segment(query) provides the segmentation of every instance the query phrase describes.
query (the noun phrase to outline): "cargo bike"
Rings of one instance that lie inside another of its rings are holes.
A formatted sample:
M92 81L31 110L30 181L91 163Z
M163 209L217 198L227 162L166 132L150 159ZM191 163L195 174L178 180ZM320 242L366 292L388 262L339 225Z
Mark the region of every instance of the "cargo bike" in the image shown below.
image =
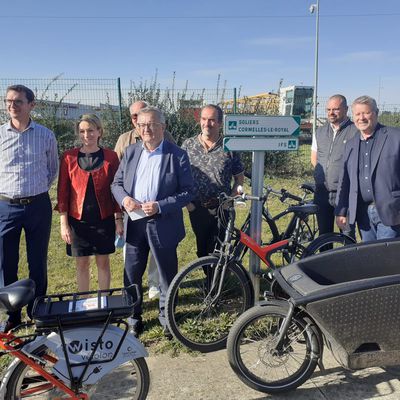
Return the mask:
M400 365L400 240L395 239L349 246L304 259L275 271L275 284L281 287L282 298L278 299L267 293L263 302L242 314L230 330L227 346L230 365L241 380L253 389L267 393L276 393L289 391L298 387L310 377L318 364L323 371L322 354L326 346L345 369L356 369Z

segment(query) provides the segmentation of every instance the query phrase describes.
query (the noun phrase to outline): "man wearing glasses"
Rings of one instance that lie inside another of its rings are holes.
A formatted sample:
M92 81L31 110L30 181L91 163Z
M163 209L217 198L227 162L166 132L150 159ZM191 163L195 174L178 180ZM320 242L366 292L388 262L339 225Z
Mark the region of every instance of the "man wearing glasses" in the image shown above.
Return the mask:
M187 153L177 146L164 140L165 118L162 112L154 107L147 107L139 111L137 125L142 142L128 147L123 157L111 187L114 197L129 215L125 215L124 224L124 231L126 246L124 280L126 286L134 283L138 285L142 296L142 277L146 267L148 255L151 250L157 264L160 281L159 319L164 329L164 335L171 337L166 325L164 310L165 306L165 298L168 287L177 272L177 245L185 237L182 208L190 202L193 182ZM131 329L135 335L139 335L143 330L141 301L134 311Z
M19 245L22 228L25 233L27 257L30 278L36 282L36 296L45 295L47 288L47 256L51 225L52 209L48 191L57 174L58 168L58 160L57 143L53 132L33 121L29 116L35 105L33 91L22 85L12 85L6 89L5 108L11 119L0 127L0 276L0 286L8 285L18 280ZM21 323L21 312L11 312L4 330L8 331ZM28 316L31 316L32 303L28 307Z
M120 161L121 160L126 149L129 145L134 144L140 139L140 137L137 125L137 120L139 111L144 108L149 106L148 102L142 101L137 101L132 103L129 108L133 129L120 135L115 146L114 150L117 154ZM148 274L148 281L149 293L148 293L150 300L159 296L159 280L157 266L153 256L151 256L149 265ZM175 142L171 134L166 130L164 133L164 139L170 142L175 143Z

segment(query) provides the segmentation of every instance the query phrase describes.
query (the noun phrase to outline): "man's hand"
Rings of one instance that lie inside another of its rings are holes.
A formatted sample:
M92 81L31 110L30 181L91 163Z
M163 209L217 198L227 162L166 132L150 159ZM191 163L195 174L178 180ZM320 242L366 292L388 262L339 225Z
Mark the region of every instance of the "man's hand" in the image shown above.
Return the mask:
M337 216L336 219L336 223L338 227L342 230L345 230L347 227L347 217L343 216Z
M128 196L127 196L123 199L122 204L123 208L124 207L126 211L130 212L134 210L139 209L141 208L141 204L139 202Z
M153 202L155 201L151 202L141 203L141 208L143 211L147 216L151 216L158 213L159 209L158 202Z

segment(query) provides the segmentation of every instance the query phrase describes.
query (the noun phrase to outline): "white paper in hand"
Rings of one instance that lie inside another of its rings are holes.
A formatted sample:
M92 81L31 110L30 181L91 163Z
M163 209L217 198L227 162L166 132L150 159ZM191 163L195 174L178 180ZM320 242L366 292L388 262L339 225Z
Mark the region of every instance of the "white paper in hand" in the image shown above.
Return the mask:
M134 221L142 218L147 217L147 216L142 209L135 209L135 210L128 212L128 214L131 220Z

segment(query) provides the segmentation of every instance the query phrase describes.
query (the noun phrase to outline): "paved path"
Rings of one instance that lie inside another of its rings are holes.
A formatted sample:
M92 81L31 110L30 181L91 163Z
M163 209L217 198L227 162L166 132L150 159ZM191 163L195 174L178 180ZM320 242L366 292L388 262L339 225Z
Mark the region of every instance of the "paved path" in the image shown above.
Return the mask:
M147 360L151 377L151 385L148 400L172 399L177 400L226 400L260 400L264 399L295 400L366 400L370 399L389 400L400 400L400 381L396 376L400 377L400 368L398 374L387 372L380 368L372 368L354 372L346 371L339 366L327 350L324 359L326 371L322 372L317 368L311 379L295 391L284 395L274 396L255 391L249 388L238 379L230 367L224 350L218 352L197 356L182 354L175 358L165 355L150 356Z

